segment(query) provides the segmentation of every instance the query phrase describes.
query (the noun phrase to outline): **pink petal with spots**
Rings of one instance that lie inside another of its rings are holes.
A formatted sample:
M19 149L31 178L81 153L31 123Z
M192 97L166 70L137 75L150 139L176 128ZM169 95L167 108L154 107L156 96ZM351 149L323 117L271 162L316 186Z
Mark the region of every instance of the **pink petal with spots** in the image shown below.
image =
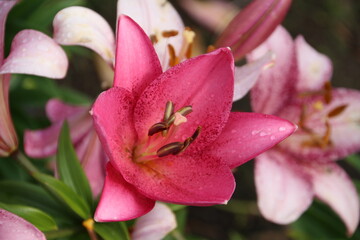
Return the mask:
M26 130L24 137L24 147L26 154L32 157L37 158L42 158L50 156L56 153L57 149L57 144L59 135L63 122L62 120L54 123L49 127L45 129L39 130ZM71 131L70 131L72 142L76 145L89 131L93 125L91 118L88 112L86 111L67 118Z
M118 161L124 161L124 159L132 159L133 148L137 139L136 133L133 124L133 97L131 93L125 89L114 87L100 94L94 104L91 112L94 120L94 125L105 152L115 167L119 164Z
M299 158L326 162L330 160L337 160L347 156L360 150L360 130L359 126L360 118L360 91L349 89L337 88L332 91L332 100L329 104L325 104L322 97L314 97L310 100L287 106L280 114L280 116L291 121L297 122L300 119L302 104L307 106L305 114L304 126L308 129L312 131L312 135L300 128L298 131L280 145L284 150L289 152ZM330 128L330 136L329 143L322 147L315 145L308 144L316 141L316 139L321 140L327 133L326 121L328 121ZM344 110L335 116L329 117L329 113L342 106L346 106ZM321 106L317 107L319 102Z
M223 164L218 158L204 154L195 154L189 155L186 150L184 153L176 156L171 155L153 160L142 164L135 164L131 162L123 160L117 162L117 168L122 174L125 180L133 185L143 194L149 198L161 201L182 204L200 206L207 206L217 204L226 204L231 197L235 187L235 182L230 168Z
M275 64L274 66L263 71L254 87L252 88L251 95L251 104L254 111L269 114L274 114L284 106L292 95L294 90L294 86L296 79L296 63L294 45L291 37L284 28L278 27L269 38L249 55L249 59L252 60L257 59L264 55L267 51L271 50L276 55Z
M147 198L140 194L133 186L126 182L123 178L113 166L108 162L106 169L106 173L107 173L105 181L104 189L102 193L101 198L96 210L95 214L94 219L99 222L120 221L125 221L133 219L141 216L152 210L155 204L155 201Z
M45 236L42 232L29 222L18 216L2 209L0 209L0 239L13 240L46 240Z
M310 91L314 91L321 90L325 83L325 82L330 81L332 74L332 69L333 69L331 61L327 56L318 52L309 45L302 36L298 36L295 40L296 53L297 55L298 72L297 91L299 92Z
M115 87L122 87L132 92L136 100L141 93L142 93L146 86L159 76L162 72L158 58L149 38L139 26L130 18L126 16L121 16L119 19L118 28L116 60L114 84ZM137 46L135 47L128 47L130 46Z
M235 113L231 113L228 121L223 131L213 145L209 146L207 151L211 154L221 158L223 162L231 168L239 166L263 152L269 149L289 136L296 130L296 126L290 122L274 116L255 113L243 113L237 112Z
M133 231L131 235L132 240L159 240L163 239L166 235L176 228L177 225L175 216L171 209L164 204L160 203L156 203L154 208L150 212L143 216L137 219L133 228Z
M175 111L191 104L193 112L186 116L187 122L179 126L176 133L172 138L173 141L183 141L192 135L198 126L202 128L199 136L189 149L199 150L215 140L222 130L225 125L230 112L233 95L234 77L233 69L234 65L232 55L229 49L223 48L201 56L187 60L170 69L153 82L144 92L137 103L134 116L136 129L140 138L147 136L148 130L152 125L163 120L164 109L167 101L172 101L175 106Z
M100 142L94 130L91 130L81 141L76 147L77 155L85 172L90 184L94 197L96 197L100 194L103 187L104 182L105 178L105 167L107 159L103 150Z
M312 180L314 188L315 194L318 198L326 203L338 214L345 224L347 228L349 237L355 232L359 222L359 215L360 211L358 194L354 185L349 177L344 170L337 165L333 163L327 163L329 164L320 165L312 167L309 171L312 175Z
M259 45L268 37L283 20L291 4L292 0L256 0L253 1L241 11L238 14L228 25L215 44L218 47L223 47L230 46L234 54L234 59L239 60Z
M76 6L72 6L64 9L57 13L53 21L54 31L54 38L59 44L66 45L80 45L92 49L102 57L109 65L113 66L115 55L115 37L111 28L104 18L92 10L84 7Z
M16 35L12 43L10 55L5 59L3 64L0 69L0 74L9 73L16 73L36 75L51 78L63 78L65 75L67 70L68 64L67 56L60 46L52 39L43 33L33 30L23 30Z
M264 56L257 60L240 67L235 67L235 79L234 92L233 101L235 101L239 100L246 95L255 84L257 81L263 69L267 68L273 64L275 56L273 53L269 52L264 55Z
M184 25L179 15L169 1L148 0L150 1L136 0L129 1L123 0L119 0L117 6L117 14L118 19L122 13L130 17L143 29L147 36L156 36L158 41L154 46L163 70L166 70L169 66L169 55L167 45L170 44L174 47L176 53L179 54L183 41L183 37L182 33L184 30ZM168 38L163 37L161 33L165 31L178 31L178 35ZM141 58L141 55L137 57Z
M47 102L46 107L46 112L47 116L51 122L55 123L56 122L62 121L74 115L88 111L89 107L87 106L76 106L67 104L62 101L58 99L51 99Z
M258 200L258 204L260 211L264 217L270 221L280 224L287 224L296 220L311 204L313 197L313 191L311 183L311 178L302 171L301 167L296 164L296 160L287 155L275 150L270 150L257 157L255 163L255 181Z
M4 48L5 24L7 16L9 12L12 8L18 1L19 0L13 0L11 1L0 1L0 65L1 67L4 55Z

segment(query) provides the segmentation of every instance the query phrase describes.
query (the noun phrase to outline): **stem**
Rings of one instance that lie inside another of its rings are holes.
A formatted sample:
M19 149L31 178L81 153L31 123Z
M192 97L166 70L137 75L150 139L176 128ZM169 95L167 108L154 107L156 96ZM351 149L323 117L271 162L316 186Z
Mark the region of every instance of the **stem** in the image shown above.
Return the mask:
M175 230L171 232L172 237L173 237L177 240L185 240L185 237L181 234L182 233L177 230Z
M45 233L47 239L54 239L63 237L67 237L72 236L72 235L80 230L80 228L69 228L65 229L62 229L46 232Z
M31 162L23 153L18 150L13 154L12 155L13 158L17 160L17 161L21 166L25 168L26 171L31 175L35 174L33 173L38 173L39 171Z

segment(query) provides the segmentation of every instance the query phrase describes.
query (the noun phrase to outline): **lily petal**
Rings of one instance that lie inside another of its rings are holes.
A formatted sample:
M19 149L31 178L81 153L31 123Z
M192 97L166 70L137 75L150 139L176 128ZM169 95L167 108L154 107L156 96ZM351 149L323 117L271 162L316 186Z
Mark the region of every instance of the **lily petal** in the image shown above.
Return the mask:
M133 186L126 182L123 178L113 166L109 162L106 167L106 173L107 173L103 192L95 213L94 219L99 222L116 221L124 221L133 219L143 215L151 210L155 206L155 201L147 198L140 194Z
M215 44L218 47L223 47L230 46L234 54L236 60L240 59L259 45L268 37L283 20L291 4L292 0L254 0L233 19L221 35Z
M126 16L120 16L118 24L117 46L116 55L116 61L114 83L114 87L121 87L126 89L133 93L136 100L148 84L159 76L162 72L159 60L149 38L139 26L139 25L130 18ZM137 46L133 48L129 48L129 46Z
M85 172L90 184L92 192L95 197L100 194L104 184L105 176L105 168L107 160L106 156L102 150L101 144L94 130L91 130L81 141L76 147L77 155L81 162L81 164Z
M207 206L217 204L226 204L231 197L235 187L235 182L230 168L225 165L217 157L206 155L189 155L183 154L175 156L168 156L142 164L135 164L124 160L118 163L118 170L122 173L125 180L132 184L143 194L151 199L155 199L160 201L176 203L198 206Z
M9 108L8 96L10 83L10 74L6 74L4 75L0 75L0 156L9 156L12 152L16 150L18 146L18 140L16 132L13 125Z
M3 209L0 209L0 233L1 239L12 240L46 240L45 235L38 229L33 225L27 221L20 217Z
M309 170L312 176L312 181L314 188L315 196L326 203L338 214L345 224L347 228L349 237L353 234L358 226L360 209L359 204L359 198L355 187L351 180L344 170L337 165L333 163L322 164L324 165L312 166Z
M293 41L290 35L284 28L279 26L267 40L249 55L249 59L252 60L257 59L264 55L267 51L271 50L276 55L275 66L271 68L264 70L260 76L260 78L252 89L251 94L251 102L252 108L255 112L259 112L267 114L274 114L284 106L292 95L294 91L294 86L296 79L296 61Z
M69 7L62 10L57 13L53 21L54 31L54 38L59 44L66 45L77 45L84 46L93 50L101 56L109 65L113 66L115 55L115 37L111 28L104 18L92 10L84 7L76 6Z
M0 65L1 67L4 55L4 39L5 33L4 35L5 25L6 19L9 12L12 8L18 1L19 0L13 0L11 1L0 1Z
M302 105L307 105L304 124L306 128L311 130L313 135L301 129L288 139L283 142L280 146L287 151L299 158L327 162L330 160L337 160L356 152L360 149L360 131L359 127L360 117L360 91L349 89L337 88L332 91L332 100L329 104L325 104L322 97L317 97L301 102L287 106L279 115L283 118L293 121L300 119ZM330 132L328 144L322 146L306 144L314 141L314 136L321 140L325 135L328 130ZM336 115L329 117L334 109L344 107L343 111ZM325 124L327 120L329 127Z
M308 44L302 36L298 36L295 40L295 44L297 57L298 71L297 92L311 91L315 91L319 90L324 87L325 82L330 81L332 74L332 69L333 69L331 61L327 56L318 52Z
M169 65L169 56L167 44L171 44L174 48L177 55L180 51L182 46L183 40L182 32L184 31L184 25L179 15L169 1L163 0L149 0L145 1L141 0L134 0L130 1L122 0L118 0L117 13L118 19L122 13L123 14L127 15L133 19L143 29L147 36L155 36L157 41L154 45L156 52L158 55L163 70L167 69ZM168 31L178 31L177 35L169 38L162 35L162 33Z
M234 65L232 55L229 49L224 48L185 61L168 70L148 86L137 103L134 114L135 124L139 137L143 137L147 136L148 130L153 124L162 120L165 106L168 101L173 101L176 110L186 106L192 106L193 112L186 116L188 121L179 127L174 137L173 141L184 141L187 137L191 136L198 126L202 127L201 133L196 140L197 151L204 147L215 140L222 130L227 120L231 106L233 95L234 80L233 67ZM190 146L188 152L196 144Z
M65 53L59 45L52 39L43 33L33 30L23 30L16 35L12 43L10 54L4 61L0 69L0 74L11 73L16 73L36 75L51 78L63 78L66 73L68 65L68 61Z
M63 122L64 121L59 121L54 123L49 127L45 129L39 130L26 130L24 136L24 146L26 154L32 157L37 158L41 158L48 157L56 153L57 149L57 145L59 135ZM88 112L86 111L68 118L70 128L72 131L70 132L72 141L76 145L89 131L93 127L92 122Z
M236 112L230 114L227 124L218 138L209 149L210 153L222 159L223 162L231 168L234 168L243 164L263 152L269 149L286 138L294 132L297 127L289 121L270 115L255 113Z
M233 101L235 101L239 100L246 95L255 84L257 81L260 75L262 70L273 64L273 63L275 59L275 55L271 52L267 52L264 56L257 60L240 67L235 67L235 79L234 92Z
M211 1L191 0L183 0L178 2L184 10L194 18L208 28L213 31L217 33L221 33L235 16L237 15L240 10L237 5L232 2L212 0Z
M313 197L313 191L310 176L305 175L301 168L294 163L297 161L281 152L274 150L270 150L258 156L255 162L255 181L259 207L261 212L266 219L279 224L287 224L296 220L311 204Z
M76 115L80 113L86 112L89 107L87 106L75 106L67 104L58 99L51 99L47 102L46 107L46 112L47 116L52 123L62 121L74 115Z
M133 231L131 235L133 240L160 240L164 238L168 233L175 229L177 225L175 216L171 209L164 204L160 203L156 203L154 208L150 212L143 216L137 219L134 226Z

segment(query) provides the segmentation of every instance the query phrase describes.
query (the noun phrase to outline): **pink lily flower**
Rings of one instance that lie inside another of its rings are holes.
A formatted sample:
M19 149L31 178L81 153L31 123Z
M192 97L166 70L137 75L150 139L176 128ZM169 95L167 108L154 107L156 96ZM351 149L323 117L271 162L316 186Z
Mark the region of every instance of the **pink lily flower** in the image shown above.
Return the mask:
M105 172L103 164L107 161L91 125L92 120L88 114L88 107L80 107L70 106L55 100L50 100L46 108L47 114L53 125L45 130L31 131L29 130L25 132L24 140L25 150L28 155L34 158L42 158L54 155L57 150L57 141L62 123L66 118L70 123L70 128L73 143L90 182L95 197L100 193L103 185ZM169 54L166 45L170 44L175 50L175 55L179 58L185 57L183 52L188 46L183 42L185 38L175 32L184 32L184 26L180 17L171 4L167 2L164 6L157 1L118 1L118 14L125 13L135 18L140 25L144 28L147 35L156 40L154 46L163 70L169 68ZM59 12L54 19L54 39L59 43L65 45L79 45L87 47L95 51L112 67L115 61L115 38L110 26L102 17L92 10L82 7L69 7ZM273 55L267 54L262 58L250 64L235 68L235 93L233 97L234 101L241 99L251 88L255 83L264 65L271 61ZM95 154L84 154L94 150ZM141 56L143 52L136 53ZM144 19L144 15L150 17Z
M1 239L12 240L47 240L44 234L32 224L20 217L14 214L3 209L0 209L0 233Z
M283 20L291 4L292 0L254 0L242 10L240 11L235 4L217 0L204 1L192 0L181 0L180 3L189 13L201 22L208 26L212 30L220 34L215 44L216 48L230 46L236 60L242 59L245 55L254 49L270 36L270 35Z
M161 240L169 233L177 227L176 218L174 214L169 207L162 203L156 203L154 208L148 213L141 217L137 219L134 225L133 230L131 234L132 240Z
M8 13L17 2L14 0L12 1L1 1L0 4L0 157L4 157L9 155L17 149L18 145L18 140L11 118L9 107L8 96L11 73L29 74L53 78L63 78L66 72L68 63L66 55L61 48L52 39L40 32L32 30L24 30L18 33L13 40L10 55L4 60L4 32L6 18Z
M259 80L251 92L253 110L259 112L273 114L298 124L299 130L294 134L275 148L257 157L255 168L255 178L259 207L264 217L271 221L281 224L287 224L296 220L310 205L314 196L327 204L338 214L345 224L349 235L355 231L359 221L359 197L351 180L344 171L334 162L360 150L360 132L358 125L360 118L359 112L360 92L355 90L340 88L331 89L329 83L332 73L332 65L330 59L326 56L317 52L300 36L293 41L285 29L279 27L269 38L265 43L258 48L250 55L251 59L255 58L270 49L276 54L276 62L274 67L263 72Z
M132 20L126 16L121 16L118 24L114 87L102 93L93 105L92 112L97 133L110 161L107 165L105 184L95 215L96 221L121 221L136 218L150 211L154 206L156 200L167 202L203 206L226 203L230 198L234 190L235 184L231 170L278 143L291 134L297 127L291 123L272 116L253 113L230 113L233 96L234 80L234 63L230 49L224 48L184 61L163 73L159 60L150 40L144 31ZM253 133L260 130L265 136Z

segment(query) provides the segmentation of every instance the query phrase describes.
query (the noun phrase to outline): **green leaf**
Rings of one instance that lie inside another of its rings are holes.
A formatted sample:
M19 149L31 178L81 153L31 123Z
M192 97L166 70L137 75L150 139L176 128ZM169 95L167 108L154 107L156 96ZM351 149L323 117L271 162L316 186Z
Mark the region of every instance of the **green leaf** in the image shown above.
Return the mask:
M101 236L104 240L110 240L117 239L126 240L130 240L130 237L125 222L109 222L103 223L95 222L94 224L94 228L95 232Z
M358 155L351 155L347 157L346 158L346 162L353 167L358 171L360 172L360 156Z
M17 215L23 218L31 223L39 229L39 230L44 231L48 231L55 230L58 228L53 218L46 213L40 210L35 208L22 205L9 204L1 203L0 201L0 208L4 209Z
M42 210L54 216L59 217L66 217L67 212L63 208L49 193L39 186L30 183L19 181L0 181L0 201L5 203L12 204L17 204L31 206Z
M76 153L73 147L70 136L69 127L66 121L65 121L62 128L59 139L58 143L57 162L57 169L61 180L80 196L81 198L85 199L90 209L93 204L93 199L91 190L89 184L88 180L77 157Z
M65 184L59 180L51 176L45 174L39 173L33 173L33 177L43 185L53 196L59 200L72 210L79 216L84 220L90 218L90 211L89 207L84 200L69 187Z

